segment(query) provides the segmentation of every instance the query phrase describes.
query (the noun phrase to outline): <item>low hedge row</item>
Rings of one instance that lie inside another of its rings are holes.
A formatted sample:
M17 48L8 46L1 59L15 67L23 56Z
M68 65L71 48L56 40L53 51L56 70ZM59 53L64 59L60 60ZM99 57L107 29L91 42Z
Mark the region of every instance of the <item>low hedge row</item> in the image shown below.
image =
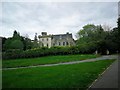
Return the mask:
M39 57L51 55L61 55L76 54L87 54L95 52L95 49L91 48L91 50L89 47L89 49L85 47L73 46L71 47L56 47L46 48L46 47L34 49L26 50L27 51L18 50L14 49L16 50L10 50L2 53L2 59L5 60L10 59L25 58L30 58Z

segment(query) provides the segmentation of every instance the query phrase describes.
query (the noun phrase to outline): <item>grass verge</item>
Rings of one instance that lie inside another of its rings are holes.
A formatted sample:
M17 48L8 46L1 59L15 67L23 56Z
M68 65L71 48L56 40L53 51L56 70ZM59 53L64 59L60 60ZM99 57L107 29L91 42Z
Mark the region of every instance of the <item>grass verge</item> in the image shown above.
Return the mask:
M3 70L3 76L2 74L3 84L2 82L3 88L81 88L85 89L89 87L89 86L98 76L101 73L112 63L113 63L114 60L103 60L105 61L100 61L90 62L75 64L67 65L63 65L47 67L38 67L22 69L10 70Z
M95 58L99 56L100 55L64 55L60 56L61 55L57 56L49 56L37 58L25 59L20 59L10 60L6 60L2 61L2 66L3 68L14 67L29 66L35 65L50 64L58 63L65 62L75 61L88 59L93 58Z

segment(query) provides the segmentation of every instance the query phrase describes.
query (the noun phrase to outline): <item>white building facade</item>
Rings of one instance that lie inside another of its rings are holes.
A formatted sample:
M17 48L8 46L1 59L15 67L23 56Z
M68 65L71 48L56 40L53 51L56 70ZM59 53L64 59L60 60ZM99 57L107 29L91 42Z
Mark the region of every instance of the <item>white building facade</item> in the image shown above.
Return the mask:
M53 46L74 46L75 44L73 37L72 39L72 34L67 33L65 34L51 35L47 35L47 32L43 32L41 33L43 34L38 36L39 40L40 47L48 47L49 48Z

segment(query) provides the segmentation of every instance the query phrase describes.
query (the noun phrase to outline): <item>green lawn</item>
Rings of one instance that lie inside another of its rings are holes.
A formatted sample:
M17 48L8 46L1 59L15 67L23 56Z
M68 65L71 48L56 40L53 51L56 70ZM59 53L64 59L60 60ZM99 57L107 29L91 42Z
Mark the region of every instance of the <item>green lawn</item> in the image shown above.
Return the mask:
M91 55L87 54L89 55L67 55L59 56L61 55L57 56L49 56L37 58L24 59L20 59L8 60L3 60L2 62L2 66L3 68L10 67L14 67L27 66L34 65L49 64L58 63L62 62L66 62L75 61L82 60L90 58L95 58L99 56L100 55Z
M105 61L101 61L89 62L76 64L66 65L53 66L47 67L41 67L27 68L23 69L7 70L3 70L2 76L3 82L2 81L3 88L84 88L84 89L88 88L91 83L97 78L99 74L103 72L114 60L103 60Z

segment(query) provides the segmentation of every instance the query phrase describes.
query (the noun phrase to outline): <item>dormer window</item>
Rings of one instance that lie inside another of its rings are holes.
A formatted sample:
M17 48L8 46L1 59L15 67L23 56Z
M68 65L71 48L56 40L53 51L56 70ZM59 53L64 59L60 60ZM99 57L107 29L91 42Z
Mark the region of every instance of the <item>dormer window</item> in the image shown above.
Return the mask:
M60 39L62 39L62 36L60 34Z

